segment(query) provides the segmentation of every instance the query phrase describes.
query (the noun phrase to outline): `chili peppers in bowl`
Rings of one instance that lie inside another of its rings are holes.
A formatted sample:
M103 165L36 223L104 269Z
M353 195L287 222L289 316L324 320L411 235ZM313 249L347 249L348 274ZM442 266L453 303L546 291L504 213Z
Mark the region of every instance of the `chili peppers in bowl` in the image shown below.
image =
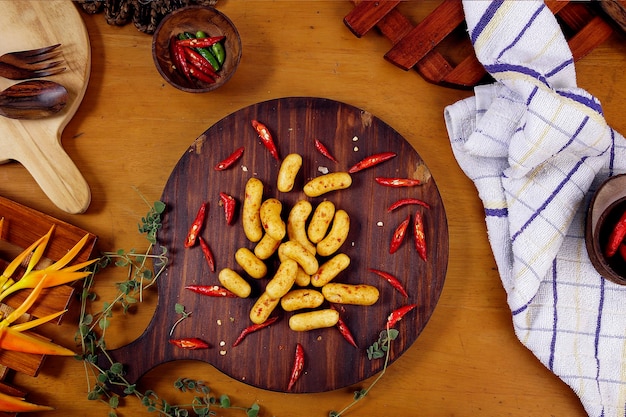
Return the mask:
M612 176L604 182L593 195L588 209L586 222L585 237L586 246L590 261L601 276L617 284L626 285L626 174Z
M229 18L212 7L198 6L188 6L174 11L163 19L155 31L152 46L153 57L157 70L166 81L174 87L183 91L196 93L212 91L222 86L232 77L240 61L242 48L239 33Z

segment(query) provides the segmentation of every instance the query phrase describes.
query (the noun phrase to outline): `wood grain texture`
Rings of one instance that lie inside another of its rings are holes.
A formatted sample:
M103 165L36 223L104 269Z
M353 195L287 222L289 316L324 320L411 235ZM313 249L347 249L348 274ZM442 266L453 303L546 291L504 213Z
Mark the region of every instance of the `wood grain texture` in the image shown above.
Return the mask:
M112 354L125 363L132 363L126 378L133 381L158 364L178 359L195 359L209 362L233 378L254 386L276 391L286 391L296 343L304 345L306 358L305 372L293 392L315 392L333 390L364 380L382 369L384 360L368 360L365 349L376 341L391 311L406 304L418 304L418 308L399 323L400 337L393 342L391 361L397 359L417 338L433 312L443 287L448 262L448 232L446 216L436 184L420 156L397 132L369 112L332 100L311 98L283 98L249 106L226 117L211 127L193 143L174 169L161 198L168 206L159 242L168 249L171 264L159 284L160 302L152 322L140 339ZM342 314L360 348L356 349L347 343L335 328L303 332L292 332L287 325L289 314L276 313L282 318L275 325L251 335L235 348L230 347L242 329L251 324L248 316L253 304L278 266L277 256L268 259L268 278L250 281L254 292L249 299L208 298L183 289L188 285L219 285L216 274L209 271L199 246L183 249L185 238L199 206L207 200L210 206L205 228L202 233L214 252L218 269L229 267L245 275L234 259L234 252L241 247L254 248L243 233L240 218L232 227L225 224L223 210L218 204L220 191L235 196L241 207L245 184L250 177L259 178L265 186L264 199L275 197L283 203L283 219L299 199L309 200L315 206L327 198L350 215L350 234L340 250L351 258L351 264L333 281L355 284L365 283L377 287L381 295L379 301L371 307L345 305ZM319 175L318 167L327 166L331 172L344 171L367 155L388 151L398 153L396 157L378 166L353 174L353 183L349 189L309 199L301 190L305 181ZM260 143L250 123L253 118L265 123L272 131L281 156L298 152L304 160L293 191L282 194L275 189L279 164ZM411 233L396 253L389 255L389 242L397 225L416 209L424 213L429 262L421 260L414 248ZM168 332L178 317L174 314L175 303L182 303L194 315L177 326L173 337L201 337L213 346L207 350L187 351L168 344ZM374 182L375 176L425 179L424 185L408 188L383 187ZM246 146L241 164L222 172L212 171L218 162L240 146ZM409 297L405 298L367 268L374 268L395 274L407 289ZM388 213L387 207L400 198L410 196L419 198L431 204L429 209L410 206ZM314 149L315 137L325 143L340 162L336 165ZM146 349L152 349L151 355L145 355Z
M12 160L18 161L26 167L49 198L61 209L70 213L82 213L88 208L91 198L89 186L75 164L62 147L60 139L63 130L78 109L86 90L89 78L91 65L91 52L88 35L80 15L71 1L56 0L47 2L30 1L26 2L3 2L0 17L0 32L3 40L0 50L0 54L8 52L32 49L61 43L62 53L59 57L65 61L68 70L48 78L63 85L68 91L69 95L65 109L52 117L39 120L13 120L0 118L0 163ZM15 82L0 78L0 89L4 89Z
M97 234L100 250L145 249L145 239L137 234L137 222L148 210L140 194L150 201L158 200L174 167L196 137L222 118L253 103L284 96L323 96L365 108L395 128L419 153L434 176L446 208L450 237L450 255L445 285L435 311L417 340L389 369L367 396L344 416L371 416L588 416L575 393L539 362L514 334L510 312L487 237L484 210L473 185L456 163L443 121L443 107L472 95L469 91L444 88L427 82L414 71L404 72L383 59L390 41L374 34L357 39L341 21L354 7L348 0L241 0L220 2L217 7L234 21L242 37L243 59L235 76L223 88L208 94L186 94L166 84L156 70L151 57L152 38L129 25L120 28L108 25L102 15L83 15L92 46L92 71L86 95L77 113L63 132L63 145L92 187L92 203L84 215L70 215L53 204L19 163L0 165L0 194ZM352 401L354 391L368 387L378 375L343 389L313 394L287 394L258 389L229 377L208 363L186 360L161 364L139 379L139 390L153 389L171 403L190 403L190 397L175 391L172 383L181 376L205 380L216 395L228 394L237 406L259 402L262 417L310 416L327 417L330 410L340 410ZM82 363L71 358L49 358L36 379L23 374L13 375L12 384L29 392L28 400L56 407L54 411L30 414L34 417L106 416L108 406L87 399L88 387ZM600 99L608 124L619 132L626 133L625 37L619 30L576 64L577 85ZM157 303L156 286L146 293L144 301L128 315L115 317L107 334L107 343L111 349L128 344L140 336L153 317ZM115 283L126 279L126 270L103 271L94 287L104 302L116 295ZM421 21L440 1L401 1L400 11L413 21ZM76 327L68 316L61 327L53 326L50 334L67 346L73 345ZM121 415L149 416L138 399L126 397L117 413ZM223 417L243 415L240 410L214 410ZM38 4L41 0L19 0Z

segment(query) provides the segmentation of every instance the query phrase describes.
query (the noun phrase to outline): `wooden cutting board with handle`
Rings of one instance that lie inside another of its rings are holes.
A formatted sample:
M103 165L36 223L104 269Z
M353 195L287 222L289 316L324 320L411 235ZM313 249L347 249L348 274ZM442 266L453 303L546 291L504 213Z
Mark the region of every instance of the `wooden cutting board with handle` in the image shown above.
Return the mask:
M0 163L16 161L24 165L53 203L63 210L70 213L82 213L88 208L91 198L89 186L74 163L62 147L61 140L62 131L78 109L87 87L91 66L91 54L88 34L81 17L73 2L69 0L56 0L44 1L27 0L3 2L0 17L0 35L2 39L0 46L0 55L10 52L33 49L55 44L61 43L62 52L61 56L67 69L60 74L45 78L62 84L66 88L69 94L67 105L62 111L52 117L36 120L16 120L0 117ZM19 81L0 78L0 91Z

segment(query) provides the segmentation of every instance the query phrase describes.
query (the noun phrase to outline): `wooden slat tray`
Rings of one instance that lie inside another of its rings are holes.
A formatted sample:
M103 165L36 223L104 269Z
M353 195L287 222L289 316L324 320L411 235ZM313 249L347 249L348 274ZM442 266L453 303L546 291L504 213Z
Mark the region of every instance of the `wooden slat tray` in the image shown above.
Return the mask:
M463 8L461 0L445 0L430 14L418 24L413 23L399 11L397 6L405 2L397 0L385 1L373 1L351 0L355 7L344 19L346 26L359 38L375 27L392 42L392 48L384 55L385 59L404 70L414 69L427 81L435 84L458 88L469 88L489 80L489 76L476 57L470 41L466 34ZM556 16L568 41L575 61L581 59L609 37L613 32L613 28L597 11L597 6L586 2L573 2L558 0L552 0L545 3Z
M90 235L88 242L77 256L73 262L83 262L89 259L96 242L96 236L91 234L84 230L55 218L2 197L0 197L0 218L4 218L4 223L0 237L3 242L2 248L10 247L17 252L27 247L40 237L47 233L52 225L56 226L55 230L44 255L52 261L58 260L86 234ZM74 291L71 286L67 285L44 290L39 298L27 314L33 317L41 317L69 307ZM16 352L0 351L0 364L16 371L33 376L37 376L45 356ZM11 308L18 307L30 292L26 290L15 293L5 300L5 304ZM4 270L4 266L14 255L13 251L0 251L0 270Z

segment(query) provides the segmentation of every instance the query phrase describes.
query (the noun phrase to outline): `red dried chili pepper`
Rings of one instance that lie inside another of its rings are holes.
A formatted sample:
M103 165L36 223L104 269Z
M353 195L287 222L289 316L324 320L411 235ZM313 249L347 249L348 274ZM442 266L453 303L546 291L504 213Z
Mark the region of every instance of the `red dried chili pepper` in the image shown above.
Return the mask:
M392 239L390 245L389 253L392 254L398 250L402 243L406 234L410 221L410 213L405 220L401 222L395 230L393 234Z
M336 326L343 338L353 346L357 348L359 348L358 347L352 334L344 320L343 320L340 315L337 323ZM337 311L337 310L332 304L330 308Z
M399 280L393 275L383 271L375 269L370 268L369 271L374 273L378 275L384 279L397 290L405 297L408 297L408 294L403 286Z
M332 161L336 163L338 162L337 160L330 152L322 142L317 139L315 139L314 144L315 144L315 148L324 156Z
M209 47L216 43L223 41L225 38L225 36L218 36L214 37L199 38L181 39L177 39L176 41L178 45L189 47L198 48L204 48Z
M427 260L427 247L424 228L423 217L420 211L417 211L414 217L414 225L413 230L415 247L420 257L425 261Z
M420 185L421 181L416 179L404 178L375 177L375 180L378 184L391 187L408 187Z
M215 272L215 263L214 256L209 246L206 241L201 237L203 236L199 236L198 238L201 248L206 260L211 272Z
M220 192L220 199L224 209L226 221L228 225L231 225L234 217L236 206L236 202L235 198L225 193Z
M268 319L264 322L259 324L253 324L243 329L238 337L232 345L232 347L235 347L242 342L244 338L251 333L255 332L269 326L278 320L279 316L275 316Z
M182 73L187 80L191 81L191 77L189 71L189 67L187 62L184 57L184 53L181 47L178 46L177 39L174 35L170 39L169 50L171 59L178 71Z
M400 199L395 202L388 208L388 212L391 212L396 209L406 205L420 205L426 208L430 208L429 204L419 199L415 198L402 198L404 199Z
M268 128L262 123L256 120L252 120L251 123L253 127L257 133L260 139L264 146L268 149L270 153L277 161L280 160L279 154L277 148L275 144L272 136Z
M188 248L194 245L197 239L198 235L202 228L205 220L206 214L207 203L202 203L199 209L195 219L192 224L186 238L184 246Z
M187 60L199 70L210 78L211 78L213 82L219 77L210 63L196 51L188 47L183 47L184 56L185 56Z
M192 61L192 66L189 67L189 72L191 76L200 81L204 82L208 84L212 84L216 81L201 70L201 69L197 68L197 64L193 62Z
M184 288L196 293L207 296L216 297L237 298L237 296L226 288L215 285L189 285Z
M297 343L296 347L295 356L290 378L287 389L287 391L291 391L294 385L301 375L304 365L305 359L304 354L304 350L301 344Z
M244 152L245 147L241 147L237 149L231 154L226 158L218 163L214 168L216 171L220 171L225 170L230 167L239 159L240 159Z
M387 327L390 328L394 327L396 323L402 319L407 313L417 307L417 304L409 304L401 307L395 310L388 316L387 321Z
M192 350L201 349L205 349L209 348L209 344L202 340L198 338L183 338L179 339L170 339L169 342L181 348L186 349Z
M605 256L609 258L615 255L620 245L626 236L626 212L625 210L611 231L607 244L605 248Z
M355 173L362 170L379 164L392 158L396 156L396 153L390 152L384 152L369 156L357 163L348 170L348 173Z

